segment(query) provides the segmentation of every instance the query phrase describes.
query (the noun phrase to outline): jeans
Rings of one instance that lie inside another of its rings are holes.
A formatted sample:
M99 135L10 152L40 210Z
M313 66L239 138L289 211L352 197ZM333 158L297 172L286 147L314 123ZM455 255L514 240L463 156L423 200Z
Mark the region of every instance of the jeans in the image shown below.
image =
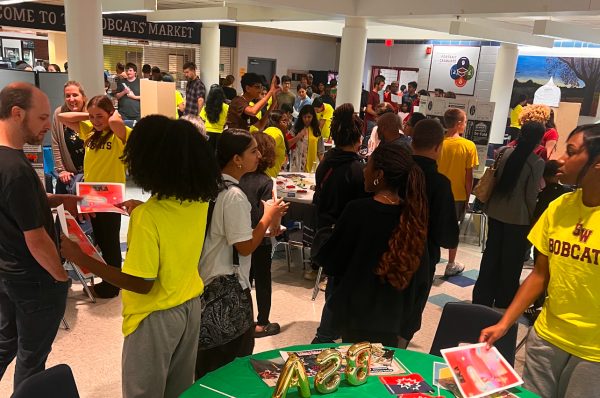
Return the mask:
M323 307L321 321L316 333L316 337L313 339L312 344L325 343L330 343L339 338L341 334L336 329L334 323L333 313L328 303L334 289L335 289L336 285L334 278L329 275L325 291L325 303Z
M0 379L2 378L9 364L17 357L14 378L14 388L30 376L44 370L46 361L65 311L68 286L67 282L57 282L49 278L35 278L14 280L5 278L0 276Z
M272 287L271 274L271 255L272 245L261 245L252 253L250 274L251 280L254 280L257 306L258 311L257 318L257 324L260 326L265 326L269 324L269 318L271 306Z

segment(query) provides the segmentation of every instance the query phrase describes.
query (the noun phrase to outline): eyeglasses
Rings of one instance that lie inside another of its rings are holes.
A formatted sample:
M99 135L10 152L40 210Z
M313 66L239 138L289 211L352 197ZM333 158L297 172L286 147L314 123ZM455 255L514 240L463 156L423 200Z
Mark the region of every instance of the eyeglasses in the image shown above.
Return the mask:
M263 87L262 84L258 83L257 84L253 84L251 87L255 88L260 89Z

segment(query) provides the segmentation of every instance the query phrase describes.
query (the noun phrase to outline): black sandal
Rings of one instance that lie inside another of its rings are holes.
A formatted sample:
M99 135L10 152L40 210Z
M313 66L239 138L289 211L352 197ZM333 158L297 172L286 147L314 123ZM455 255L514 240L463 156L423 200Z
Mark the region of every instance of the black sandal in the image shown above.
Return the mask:
M279 333L280 333L280 325L277 323L270 323L264 326L262 331L256 331L255 329L254 335L257 339L258 338L275 335Z

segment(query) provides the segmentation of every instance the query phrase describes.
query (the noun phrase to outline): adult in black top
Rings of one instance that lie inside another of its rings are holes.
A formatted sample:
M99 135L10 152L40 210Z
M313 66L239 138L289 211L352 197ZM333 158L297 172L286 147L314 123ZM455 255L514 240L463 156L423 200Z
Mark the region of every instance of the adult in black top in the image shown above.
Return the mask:
M0 380L13 359L17 357L14 378L14 388L28 377L43 370L54 339L65 310L68 277L61 264L57 249L50 207L63 204L76 215L76 198L68 195L46 195L40 180L23 151L24 144L40 145L51 124L50 104L45 94L30 84L18 82L7 85L0 93L0 312L2 320L0 324Z
M228 101L232 101L237 95L237 92L235 88L233 88L233 84L235 80L234 76L232 75L227 75L222 84L222 88L225 94L225 96Z
M410 340L418 328L415 319L420 319L420 313L427 298L427 286L429 282L428 257L425 248L427 232L427 212L423 172L413 161L409 152L400 146L386 145L376 148L365 167L365 190L375 193L373 198L359 199L349 203L338 220L332 236L324 245L317 258L324 266L326 273L340 279L329 301L333 312L334 322L341 334L344 342L370 341L383 343L388 346L398 346L398 337Z

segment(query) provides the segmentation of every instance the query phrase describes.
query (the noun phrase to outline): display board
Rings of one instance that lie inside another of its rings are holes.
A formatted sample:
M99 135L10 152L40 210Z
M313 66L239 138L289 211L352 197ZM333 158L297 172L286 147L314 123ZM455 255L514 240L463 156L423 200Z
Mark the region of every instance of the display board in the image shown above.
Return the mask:
M146 79L140 79L140 94L141 98L140 103L140 109L141 117L153 114L159 114L173 118L176 114L176 105L175 82L159 82Z
M475 85L480 53L480 47L464 46L434 46L433 49L428 86L428 91L433 91L437 88L463 95L474 95Z
M479 165L474 171L475 178L479 178L484 173L487 156L487 152L491 131L491 127L495 106L495 102L478 101L474 99L459 98L455 99L434 97L422 97L421 102L420 111L430 118L436 118L442 121L443 116L447 109L456 108L464 110L467 116L467 123L464 134L464 137L474 142L478 153Z

